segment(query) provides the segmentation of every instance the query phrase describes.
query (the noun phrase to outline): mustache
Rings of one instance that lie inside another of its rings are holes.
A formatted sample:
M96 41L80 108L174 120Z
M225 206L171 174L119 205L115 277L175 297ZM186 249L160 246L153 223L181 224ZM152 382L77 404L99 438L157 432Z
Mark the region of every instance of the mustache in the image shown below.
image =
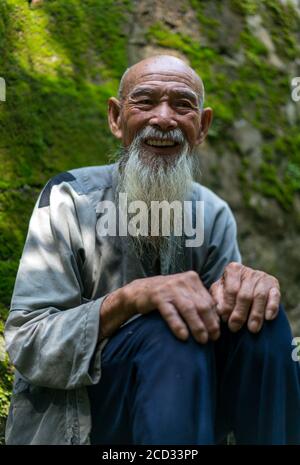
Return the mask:
M170 140L176 142L174 143L183 144L187 143L187 139L183 133L179 128L172 129L168 131L162 131L159 129L151 126L147 126L139 131L135 137L133 143L135 145L147 139L151 139Z

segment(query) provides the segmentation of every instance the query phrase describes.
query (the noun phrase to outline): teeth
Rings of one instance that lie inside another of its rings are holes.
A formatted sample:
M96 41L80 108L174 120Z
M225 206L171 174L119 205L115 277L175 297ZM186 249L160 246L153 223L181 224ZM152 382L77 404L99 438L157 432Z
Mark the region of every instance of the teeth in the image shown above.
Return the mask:
M153 146L174 146L175 144L175 142L170 140L153 140L149 139L151 140L147 140L147 144Z

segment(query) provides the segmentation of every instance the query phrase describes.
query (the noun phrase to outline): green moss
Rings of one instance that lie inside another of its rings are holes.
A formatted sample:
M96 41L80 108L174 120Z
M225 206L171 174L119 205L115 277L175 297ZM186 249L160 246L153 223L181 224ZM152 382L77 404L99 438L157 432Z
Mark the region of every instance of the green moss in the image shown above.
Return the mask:
M264 196L269 197L275 198L284 209L290 210L291 206L291 203L293 199L291 190L288 185L279 178L276 166L269 164L271 163L262 162L260 168L260 174L261 179L257 182L253 183L253 187L255 187L257 191L261 192Z
M221 24L220 20L216 19L217 18L206 14L207 7L213 6L204 0L190 0L189 3L193 9L196 13L196 16L199 22L200 30L203 36L207 37L212 41L216 40L218 36L218 28ZM219 12L221 6L221 2L214 2L213 5Z
M245 48L247 53L250 53L258 59L262 57L267 56L268 52L268 51L264 44L258 39L254 36L248 31L244 30L241 34L240 38L242 43Z
M104 164L119 145L109 132L107 125L107 99L116 93L119 79L127 66L127 39L125 30L131 5L129 1L96 0L44 1L30 7L29 2L16 0L0 0L0 64L1 76L5 78L7 87L7 101L0 104L0 324L6 318L18 266L32 209L39 192L50 177L59 172L85 165ZM8 361L5 357L0 366L0 418L6 415L10 383ZM0 338L4 329L0 326Z
M205 47L190 37L170 31L163 23L157 23L148 30L148 40L162 47L173 48L184 54L204 81L206 90L206 104L214 109L214 121L210 133L210 140L219 151L219 146L229 148L231 141L228 130L235 120L244 118L261 132L265 142L262 148L263 156L261 166L257 169L251 166L247 167L248 176L241 174L240 182L245 201L249 200L252 192L256 191L268 197L272 197L287 211L291 210L295 193L299 191L299 169L300 159L296 154L300 153L299 137L295 128L291 128L285 114L282 110L290 97L290 76L283 70L279 70L268 62L268 51L264 44L251 33L245 20L238 42L232 45L232 53L244 52L244 63L234 67L230 66L217 51L215 39L221 26L221 11L220 6L213 9L215 16L210 16L208 5L203 1L190 1L198 17L200 30L211 43ZM263 2L255 1L235 1L229 2L233 11L243 16L258 14L262 16L266 28L270 30L278 53L284 58L293 59L296 48L296 33L300 26L300 22L290 5L280 5L277 1L267 0ZM241 173L244 169L245 154L239 153L242 162ZM209 35L208 29L214 30L214 37Z
M208 47L202 46L197 42L187 35L180 33L174 33L169 31L167 27L162 24L161 22L157 22L150 27L147 32L146 36L149 41L155 41L159 45L163 47L170 48L180 51L187 55L190 59L194 61L200 57L205 60L211 63L217 61L218 57L215 51Z
M290 60L296 59L299 54L299 47L297 43L297 35L299 31L299 19L295 13L293 6L290 3L284 4L275 0L264 0L263 4L265 7L262 15L266 25L272 36L272 39L276 47L276 52L281 56Z
M214 121L214 127L210 135L217 137L223 126L233 121L233 116L232 107L228 105L226 88L228 90L228 76L221 74L214 74L213 69L213 65L220 64L223 62L222 57L212 48L203 46L188 36L180 33L170 32L162 23L158 22L151 26L147 33L147 37L148 41L156 44L162 47L170 48L177 50L186 55L189 60L191 65L204 81L207 95L206 104L215 108Z
M256 0L231 0L230 5L233 10L238 13L245 16L248 15L253 15L257 13L259 9L259 3L263 3Z

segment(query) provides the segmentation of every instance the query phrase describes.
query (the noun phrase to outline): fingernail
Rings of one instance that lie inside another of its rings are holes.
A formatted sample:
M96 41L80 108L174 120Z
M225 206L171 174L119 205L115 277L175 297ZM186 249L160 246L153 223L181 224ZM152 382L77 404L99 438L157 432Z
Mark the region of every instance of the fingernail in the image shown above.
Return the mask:
M272 319L274 315L272 311L270 310L269 309L266 313L266 317L265 315L266 320L270 320Z
M187 330L186 330L182 328L182 329L179 330L179 336L180 338L185 339L188 337L188 333Z
M208 338L208 337L207 333L205 333L203 332L200 336L200 342L204 344L207 342Z
M218 339L220 335L220 331L216 331L216 333L215 331L211 337L213 341L217 340Z
M230 330L234 332L238 331L241 327L242 326L238 323L232 322L234 323L231 323L229 324Z
M258 322L256 321L251 321L249 324L249 330L252 332L257 332L259 330L259 326L260 326Z

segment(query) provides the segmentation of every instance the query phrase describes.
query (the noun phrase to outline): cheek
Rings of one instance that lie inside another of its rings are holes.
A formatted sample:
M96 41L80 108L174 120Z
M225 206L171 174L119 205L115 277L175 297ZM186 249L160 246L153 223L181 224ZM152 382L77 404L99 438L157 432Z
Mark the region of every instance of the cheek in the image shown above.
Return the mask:
M131 111L128 115L124 115L123 124L123 129L124 141L127 143L131 143L137 132L143 128L147 123L147 118L140 112L135 111L135 112Z
M185 132L190 142L193 142L198 138L201 127L201 125L199 121L193 117L190 117L186 119L182 125L182 128Z

